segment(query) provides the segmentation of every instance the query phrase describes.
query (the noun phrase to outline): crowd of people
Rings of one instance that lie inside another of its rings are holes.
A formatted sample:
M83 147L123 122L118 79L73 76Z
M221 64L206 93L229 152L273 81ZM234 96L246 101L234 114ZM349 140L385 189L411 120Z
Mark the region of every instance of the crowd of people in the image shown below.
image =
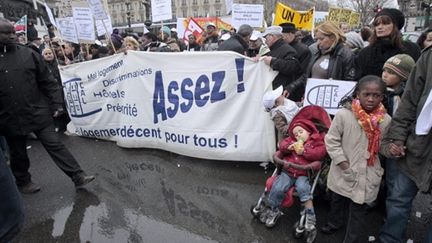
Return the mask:
M94 176L86 175L78 163L60 141L57 132L64 131L69 120L65 109L59 66L96 59L128 50L153 52L214 51L233 51L263 62L278 73L272 83L273 88L277 94L266 98L265 105L277 127L280 154L275 159L275 163L283 168L278 183L270 193L271 206L266 215L267 224L273 226L280 214L281 197L288 189L288 185L296 184L299 188L300 201L304 203L308 227L315 227L316 220L308 181L297 170L292 158L299 159L304 163L327 154L332 158L327 185L331 193L331 208L325 224L320 227L322 233L332 234L346 225L344 242L366 242L361 235L366 228L365 215L368 206L376 200L384 170L387 188L386 207L386 220L378 238L379 242L404 242L404 234L408 224L413 200L418 191L430 192L432 180L432 136L430 132L432 125L432 77L430 72L432 63L432 29L426 30L417 43L403 40L401 30L405 23L404 14L398 10L384 8L376 15L370 27L365 26L358 32L352 31L346 23L337 24L327 21L317 26L313 31L313 37L308 31L298 30L292 22L268 27L261 32L244 23L237 29L222 31L213 23L209 23L201 36L189 35L187 43L177 37L177 31L164 26L156 33L148 32L140 36L132 34L125 36L115 29L108 40L90 45L80 45L62 41L52 33L43 36L43 40L32 34L26 39L16 35L12 23L0 18L0 49L2 53L0 65L0 137L0 177L8 179L1 186L1 198L14 198L14 205L0 203L0 213L12 207L9 213L17 212L17 219L22 219L22 205L3 164L8 161L19 190L23 193L36 193L42 189L31 180L29 171L30 163L26 150L27 135L34 132L56 164L79 188L94 180ZM318 131L306 121L289 127L292 117L300 108L308 78L358 81L352 96L343 100L341 109L334 117L327 135L317 138ZM0 241L11 238L21 224L22 220L7 224L1 220L11 221L5 217L0 217ZM298 140L302 141L302 149L296 149L294 145ZM425 242L432 242L431 227ZM13 68L17 63L22 63L19 68Z

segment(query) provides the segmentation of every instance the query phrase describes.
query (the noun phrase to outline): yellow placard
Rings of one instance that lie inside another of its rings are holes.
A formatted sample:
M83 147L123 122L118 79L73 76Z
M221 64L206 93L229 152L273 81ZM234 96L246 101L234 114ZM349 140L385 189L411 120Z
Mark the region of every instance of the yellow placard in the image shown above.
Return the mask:
M278 25L284 23L293 23L299 29L310 30L311 32L312 28L314 19L314 8L310 9L307 11L298 11L289 7L289 6L283 4L279 2L276 4L275 13L275 19L274 17L273 25Z
M352 12L350 18L349 23L351 27L359 26L360 22L360 14L355 12Z
M349 23L350 18L352 11L349 9L342 9L339 11L339 15L338 22L341 23Z
M339 13L341 9L337 8L329 8L328 17L328 21L333 21L331 22L339 23Z

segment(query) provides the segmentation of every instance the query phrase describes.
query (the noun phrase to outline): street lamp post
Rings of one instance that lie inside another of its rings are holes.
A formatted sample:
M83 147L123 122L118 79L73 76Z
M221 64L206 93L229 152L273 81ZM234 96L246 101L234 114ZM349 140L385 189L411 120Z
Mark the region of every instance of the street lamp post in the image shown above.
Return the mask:
M127 18L128 26L127 32L129 33L132 32L131 25L131 11L130 7L131 3L130 0L126 0L125 2L126 8L126 14Z

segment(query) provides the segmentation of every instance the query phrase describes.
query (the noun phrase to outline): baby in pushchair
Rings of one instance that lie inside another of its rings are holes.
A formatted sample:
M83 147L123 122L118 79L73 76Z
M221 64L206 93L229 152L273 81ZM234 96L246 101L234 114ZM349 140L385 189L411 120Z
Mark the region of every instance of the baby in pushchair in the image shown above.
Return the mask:
M324 137L330 125L330 118L324 109L318 106L311 105L303 108L295 115L288 127L288 136L280 142L278 151L274 154L273 158L276 165L275 173L266 181L266 189L256 206L251 209L252 214L257 217L268 227L273 227L282 214L281 208L291 206L293 201L292 196L295 187L300 201L305 206L301 213L303 222L301 222L306 230L314 230L316 219L312 200L313 196L313 189L310 183L310 172L315 172L320 170L321 166L321 162L327 154L324 142Z

